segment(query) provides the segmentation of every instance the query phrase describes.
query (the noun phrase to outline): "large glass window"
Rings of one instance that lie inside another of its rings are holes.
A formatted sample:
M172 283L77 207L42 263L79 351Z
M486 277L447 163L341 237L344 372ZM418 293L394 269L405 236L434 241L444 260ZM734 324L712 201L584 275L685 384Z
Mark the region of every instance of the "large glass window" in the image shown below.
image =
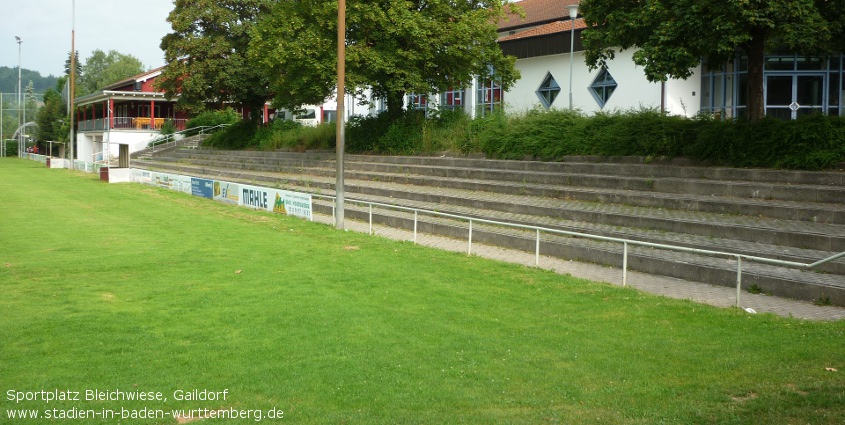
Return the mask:
M823 113L830 115L843 115L843 72L842 68L843 56L837 55L826 59L810 58L781 51L766 58L764 69L764 93L765 111L768 116L790 119L806 114ZM722 68L703 63L703 73L701 77L701 111L712 113L720 117L736 117L744 115L747 102L748 75L747 70L747 58L739 57L733 63L739 63L737 71L728 64Z
M503 105L503 92L500 84L494 80L483 80L479 79L477 89L477 99L478 115L484 116L502 107Z
M427 108L427 97L428 96L414 93L412 93L407 96L408 110L416 110L425 111Z
M557 96L561 90L559 86L551 74L548 72L540 86L537 90L536 93L541 102L546 109L550 108Z
M604 107L610 97L617 87L617 83L616 82L606 68L602 68L596 78L591 85L589 89L598 103L600 107Z
M440 108L445 109L454 110L458 109L462 109L464 105L464 97L465 93L464 90L450 90L440 94Z

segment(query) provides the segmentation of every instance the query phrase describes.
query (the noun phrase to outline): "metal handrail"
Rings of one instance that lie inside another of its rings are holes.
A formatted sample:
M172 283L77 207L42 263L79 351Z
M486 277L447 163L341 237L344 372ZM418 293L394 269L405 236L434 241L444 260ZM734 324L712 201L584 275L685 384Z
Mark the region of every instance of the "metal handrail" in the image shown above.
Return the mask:
M206 126L194 127L166 135L153 140L148 143L148 147L134 153L135 155L147 152L155 153L157 149L160 150L166 150L178 146L178 142L182 140L171 140L175 139L176 135L180 135L191 132L199 131L198 135L209 134L220 129L230 126L232 124L221 124L214 126Z
M840 258L845 257L845 252L833 255L812 263L805 263L775 259L739 253L701 249L618 238L549 228L538 226L492 220L430 210L355 199L345 198L346 202L369 205L369 233L372 234L372 207L376 206L414 213L414 224L413 243L417 242L417 230L418 214L421 213L460 220L467 220L469 224L469 229L467 255L472 255L472 240L473 222L536 231L535 254L535 266L539 266L540 250L540 238L541 232L598 240L623 244L623 267L622 286L627 286L627 268L628 246L633 245L711 256L735 258L737 262L736 306L740 307L740 294L742 278L742 259L760 263L804 269L811 269ZM332 200L336 198L330 195L311 194L312 197ZM333 204L333 217L335 212Z

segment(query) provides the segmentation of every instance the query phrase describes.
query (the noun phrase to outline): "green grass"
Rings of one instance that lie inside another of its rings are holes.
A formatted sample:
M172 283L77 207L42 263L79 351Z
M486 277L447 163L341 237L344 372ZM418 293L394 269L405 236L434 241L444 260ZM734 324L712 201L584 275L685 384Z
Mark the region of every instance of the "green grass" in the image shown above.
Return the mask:
M46 421L7 419L7 409L194 408L284 410L284 423L501 424L619 424L692 423L841 424L845 415L845 322L806 322L704 306L518 266L347 232L297 219L266 214L136 184L106 185L91 176L15 159L0 160L0 424L42 423ZM160 391L167 402L90 401L49 403L8 401L7 392L45 389ZM229 390L226 401L175 401L174 389ZM174 418L119 421L124 424L174 424ZM69 421L69 423L118 423L117 419Z

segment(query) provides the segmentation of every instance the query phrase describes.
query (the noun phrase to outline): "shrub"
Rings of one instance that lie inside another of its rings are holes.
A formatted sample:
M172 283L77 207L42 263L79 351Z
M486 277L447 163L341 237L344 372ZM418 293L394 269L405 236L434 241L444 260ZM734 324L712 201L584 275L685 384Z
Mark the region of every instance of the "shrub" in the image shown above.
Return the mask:
M482 152L490 158L560 160L574 155L641 156L653 158L670 158L683 156L702 163L728 166L782 168L815 170L829 168L845 159L845 118L813 115L794 121L767 119L754 123L716 120L705 114L692 118L667 115L655 110L642 108L637 110L603 112L588 117L579 111L534 109L518 115L508 115L500 111L473 120L461 111L429 111L428 119L419 111L406 111L402 114L353 117L346 127L346 148L347 152L401 155L442 152L465 153ZM287 149L301 151L312 149L332 149L335 145L335 124L329 123L314 127L305 127L295 122L279 120L262 127L241 123L210 139L211 145L228 148L259 147L266 149Z
M209 146L224 149L243 149L257 146L256 134L258 130L258 126L255 122L248 120L239 122L211 135L204 143Z
M258 144L262 149L287 149L297 151L334 149L336 140L336 123L325 123L315 126L305 126L294 121L278 120L260 130L259 129ZM267 133L266 137L263 136Z
M172 119L167 119L163 124L160 131L162 136L163 135L167 135L174 134L176 131L176 126Z
M226 109L210 111L205 111L199 114L195 117L189 120L186 124L186 128L189 129L185 134L189 136L191 135L198 134L198 130L192 131L189 130L200 127L214 127L223 124L235 124L242 120L242 118L233 108L226 108Z

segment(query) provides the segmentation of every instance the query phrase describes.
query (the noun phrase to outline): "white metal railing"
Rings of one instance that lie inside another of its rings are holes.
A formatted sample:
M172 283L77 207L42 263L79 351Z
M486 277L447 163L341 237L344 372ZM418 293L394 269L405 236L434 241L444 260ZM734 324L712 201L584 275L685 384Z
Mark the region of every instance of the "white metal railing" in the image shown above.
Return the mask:
M207 126L195 127L159 137L151 141L145 149L136 152L132 155L139 155L143 153L152 153L176 147L182 139L176 140L176 135L184 135L187 133L195 133L198 135L210 134L224 128L230 126L230 124L220 124L215 126Z
M535 265L539 267L541 232L566 236L576 237L623 244L622 269L622 286L627 286L627 273L629 245L648 247L710 256L734 258L737 262L736 285L736 306L740 307L740 295L742 280L742 259L772 265L804 269L812 269L826 263L845 257L845 251L811 263L805 263L768 258L752 255L721 251L710 250L655 243L562 230L529 225L491 220L411 207L407 207L383 203L345 198L345 202L367 205L369 209L369 234L373 233L373 206L414 213L413 233L413 242L417 243L418 217L420 213L459 220L468 221L468 237L467 256L472 254L473 223L481 223L505 227L534 231L536 235L535 242ZM335 197L330 195L311 194L312 197L330 200L334 201ZM332 208L332 216L336 215L334 202Z

